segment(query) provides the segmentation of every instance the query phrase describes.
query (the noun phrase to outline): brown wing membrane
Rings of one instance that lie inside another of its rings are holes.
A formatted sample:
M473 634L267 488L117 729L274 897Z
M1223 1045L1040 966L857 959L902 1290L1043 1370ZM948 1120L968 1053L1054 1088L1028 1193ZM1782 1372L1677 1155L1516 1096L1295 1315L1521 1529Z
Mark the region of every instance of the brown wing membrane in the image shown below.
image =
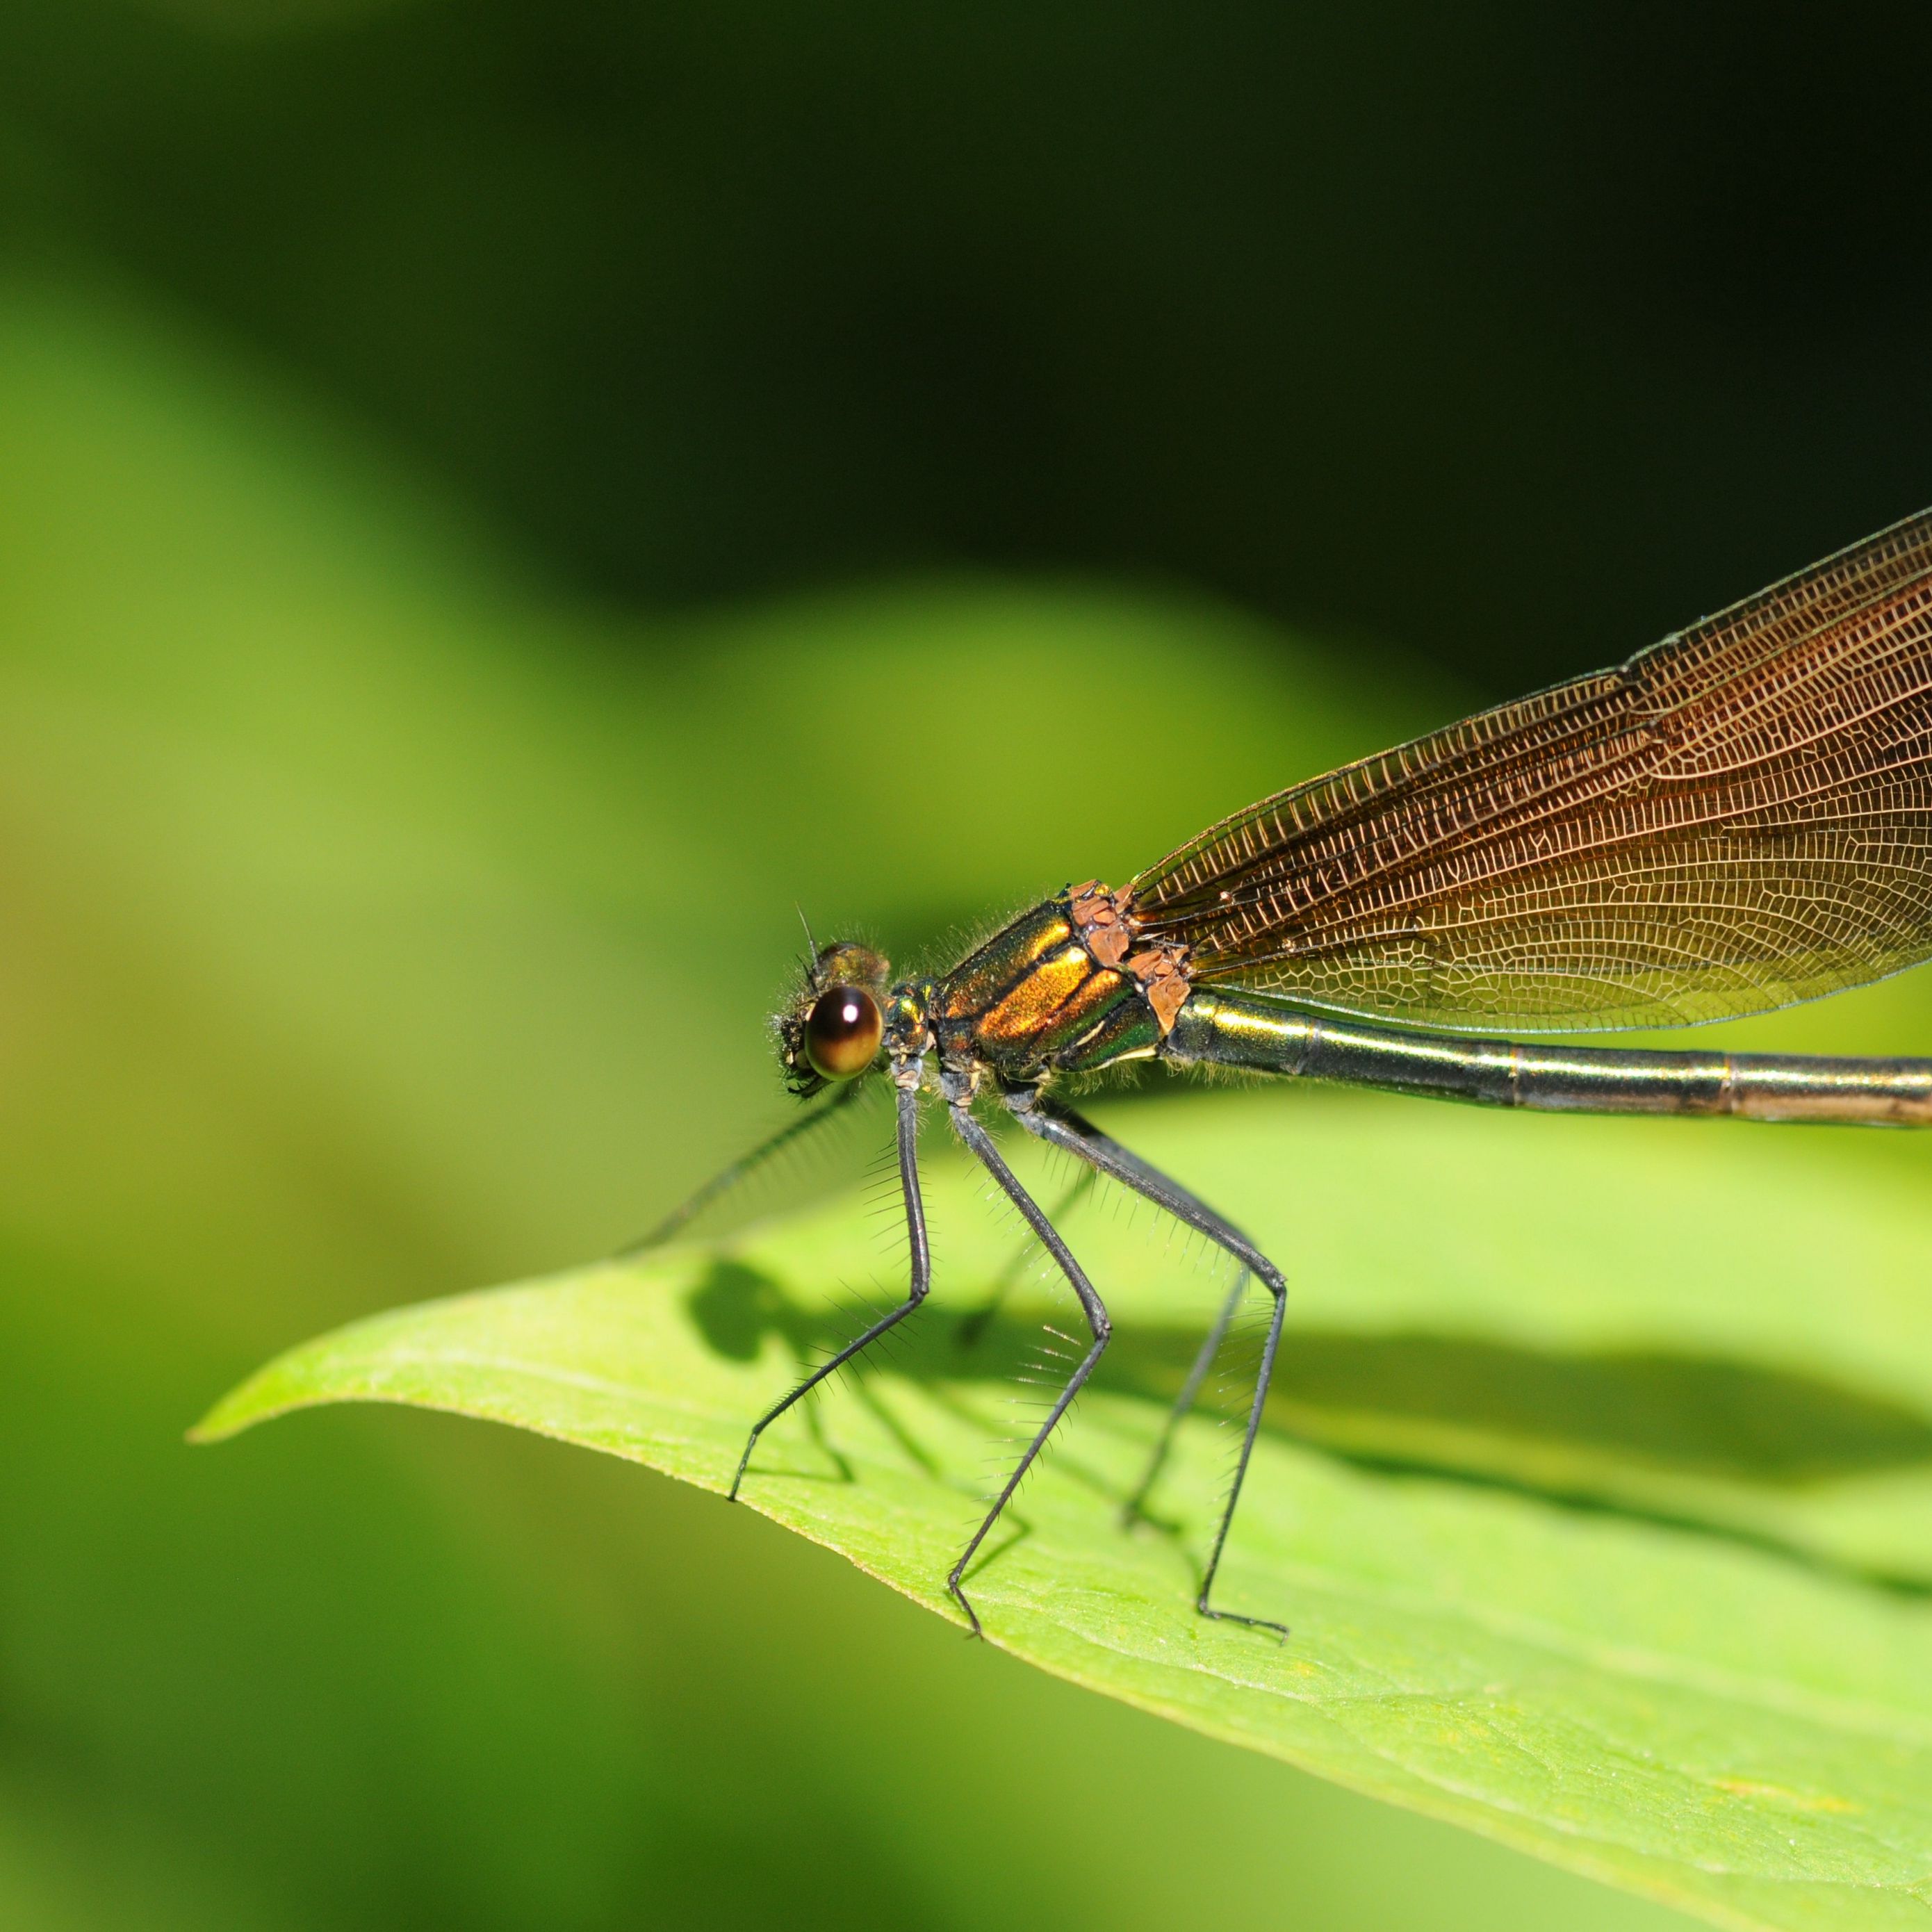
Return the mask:
M1132 903L1148 937L1186 944L1196 980L1238 982L1319 1009L1451 1029L1552 1031L1684 1024L1759 1012L1877 978L1932 956L1932 511L1927 511L1649 649L1622 665L1514 703L1263 800L1204 832L1133 881Z

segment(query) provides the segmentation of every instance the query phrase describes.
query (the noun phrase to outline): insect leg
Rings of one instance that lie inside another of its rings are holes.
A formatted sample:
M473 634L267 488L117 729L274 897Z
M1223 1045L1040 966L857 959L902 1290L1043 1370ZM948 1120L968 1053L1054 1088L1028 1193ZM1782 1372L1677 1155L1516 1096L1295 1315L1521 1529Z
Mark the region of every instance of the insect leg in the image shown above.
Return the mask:
M864 1082L853 1081L834 1087L829 1098L813 1110L796 1116L756 1147L718 1172L668 1213L652 1229L614 1252L612 1261L626 1259L668 1242L705 1209L743 1182L773 1156L835 1116L862 1092Z
M927 1295L931 1279L930 1250L918 1173L916 1153L919 1095L916 1084L901 1086L898 1092L897 1149L910 1256L910 1280L907 1299L868 1327L861 1335L820 1365L753 1424L729 1490L730 1499L735 1500L760 1436L770 1424L829 1376L917 1308Z
M1022 1240L994 1278L992 1290L986 1300L960 1320L957 1335L958 1345L963 1348L976 1346L994 1317L998 1316L1035 1250L1030 1237ZM1056 1225L1072 1210L1097 1180L1097 1173L1091 1166L1083 1165L1075 1178L1048 1213L1047 1217Z
M1130 1526L1144 1516L1146 1502L1168 1460L1178 1429L1192 1410L1246 1292L1250 1277L1249 1270L1243 1266L1209 1330L1175 1400L1169 1408L1157 1442L1140 1478L1122 1507L1123 1525Z
M962 1101L951 1101L950 1111L956 1128L968 1147L982 1162L1050 1253L1078 1299L1093 1339L1089 1347L948 1576L947 1587L966 1613L975 1635L982 1634L979 1617L962 1586L963 1574L1028 1472L1097 1364L1112 1334L1111 1321L1104 1304L1057 1230L1005 1162L992 1139Z
M1285 1625L1218 1609L1210 1602L1210 1594L1258 1432L1278 1350L1286 1300L1286 1284L1280 1271L1245 1235L1186 1190L1076 1114L1047 1100L1035 1089L1009 1092L1006 1103L1024 1126L1042 1139L1070 1151L1153 1202L1213 1241L1263 1282L1274 1300L1250 1411L1231 1489L1221 1516L1196 1604L1202 1615L1287 1634Z
M1250 1270L1244 1261L1171 1408L1143 1474L1123 1507L1123 1519L1130 1523L1142 1515L1145 1502L1167 1460L1180 1424L1192 1410L1245 1293ZM1094 1160L1084 1149L1077 1150L1090 1174L1111 1174L1166 1209L1183 1202L1218 1228L1239 1236L1240 1232L1178 1183L1069 1110L1055 1108L1054 1115L1097 1142L1105 1142L1119 1166L1109 1166ZM1028 1102L1039 1106L1036 1089L1022 1089L1007 1096L1009 1107L1036 1133L1042 1132L1037 1120L1028 1120ZM1185 1225L1200 1226L1182 1216Z

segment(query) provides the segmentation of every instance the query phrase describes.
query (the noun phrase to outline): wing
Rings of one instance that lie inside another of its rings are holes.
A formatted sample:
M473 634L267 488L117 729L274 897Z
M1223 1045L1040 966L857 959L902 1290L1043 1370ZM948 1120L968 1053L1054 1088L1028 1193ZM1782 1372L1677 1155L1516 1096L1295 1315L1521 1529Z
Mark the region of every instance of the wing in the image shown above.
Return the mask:
M1679 1024L1760 1012L1880 977L1932 956L1932 511L1925 512L1649 649L1618 668L1550 689L1268 798L1204 832L1132 882L1132 906L1147 937L1186 944L1196 980L1240 983L1319 1009L1454 1030L1563 1030Z

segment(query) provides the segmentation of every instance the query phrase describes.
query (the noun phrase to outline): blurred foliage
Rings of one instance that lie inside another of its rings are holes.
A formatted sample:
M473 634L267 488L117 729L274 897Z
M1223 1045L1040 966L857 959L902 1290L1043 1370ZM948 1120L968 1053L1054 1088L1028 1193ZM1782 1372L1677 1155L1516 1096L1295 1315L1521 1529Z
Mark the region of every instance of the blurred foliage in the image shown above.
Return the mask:
M1929 149L1916 78L1932 57L1932 16L1898 0L1715 10L1642 4L1296 6L1241 0L1204 16L1140 0L929 8L736 1L18 0L0 13L0 237L134 272L396 429L577 583L662 601L959 562L1088 569L1204 586L1285 619L1390 636L1452 661L1496 696L1606 661L1922 505L1932 420L1932 264L1913 246Z

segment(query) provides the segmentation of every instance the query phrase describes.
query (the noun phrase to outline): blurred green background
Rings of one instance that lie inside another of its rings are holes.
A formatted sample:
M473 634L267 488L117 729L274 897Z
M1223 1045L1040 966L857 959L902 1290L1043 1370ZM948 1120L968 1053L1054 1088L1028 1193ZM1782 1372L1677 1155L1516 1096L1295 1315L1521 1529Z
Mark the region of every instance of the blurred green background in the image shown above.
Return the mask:
M1248 797L1490 698L1604 661L1932 499L1932 257L1920 246L1930 15L1899 8L1340 8L614 6L589 0L15 0L0 13L0 1921L62 1928L1217 1926L1660 1927L1680 1921L1037 1677L715 1498L554 1446L424 1416L324 1413L211 1453L179 1439L208 1400L274 1348L354 1314L603 1252L776 1116L763 1016L796 949L792 904L911 950L1075 876L1120 875ZM1758 1029L1791 1043L1932 1048L1932 1003L1908 982ZM1172 700L1186 688L1240 685L1230 718Z

